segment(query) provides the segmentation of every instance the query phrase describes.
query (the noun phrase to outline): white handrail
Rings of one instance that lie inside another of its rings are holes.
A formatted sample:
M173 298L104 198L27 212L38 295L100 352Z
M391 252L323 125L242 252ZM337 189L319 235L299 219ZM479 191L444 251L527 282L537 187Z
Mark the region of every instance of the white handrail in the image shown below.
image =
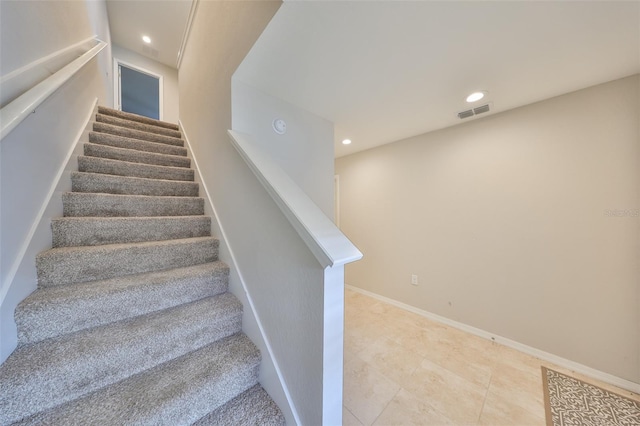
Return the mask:
M1 125L0 136L1 140L7 135L43 102L66 82L86 64L98 54L107 44L106 42L96 39L98 43L92 48L81 56L71 62L49 77L33 87L1 109L0 110L0 121Z
M329 266L342 265L361 259L363 255L292 179L266 154L257 146L251 142L251 136L228 130L233 145L278 206L321 265L325 268Z

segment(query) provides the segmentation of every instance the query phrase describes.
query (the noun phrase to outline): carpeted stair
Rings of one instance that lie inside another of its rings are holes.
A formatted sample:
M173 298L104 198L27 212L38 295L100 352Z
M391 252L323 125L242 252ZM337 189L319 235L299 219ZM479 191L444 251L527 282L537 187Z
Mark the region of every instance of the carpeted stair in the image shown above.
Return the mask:
M0 424L37 425L284 425L283 414L257 381L261 357L258 349L241 331L242 305L227 289L229 267L218 260L218 240L210 236L211 218L204 216L204 200L198 197L198 186L177 125L100 107L82 157L78 157L79 171L71 174L72 192L63 194L64 217L52 220L53 248L37 255L38 289L17 307L15 317L18 328L18 348L0 367Z

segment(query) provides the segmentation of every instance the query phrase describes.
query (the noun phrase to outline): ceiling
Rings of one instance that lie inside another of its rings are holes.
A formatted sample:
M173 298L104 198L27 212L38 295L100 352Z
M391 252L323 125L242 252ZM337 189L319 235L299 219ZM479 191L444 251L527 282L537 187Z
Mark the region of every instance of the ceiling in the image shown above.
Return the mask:
M575 1L533 2L457 2L352 1L336 2L314 1L286 1L234 75L242 81L334 122L336 151L338 157L408 137L475 119L460 120L456 113L469 108L464 97L476 90L488 91L488 96L472 107L491 102L492 110L481 117L640 72L640 2L579 2ZM348 147L339 143L344 137L354 140Z
M193 0L107 0L107 7L112 43L130 50L176 69L178 56ZM142 41L142 35L148 35L152 40L149 45Z
M286 1L234 75L255 87L334 122L336 156L342 156L412 136L476 119L459 120L456 113L489 102L492 110L481 117L640 72L640 1L613 1L593 2L571 1L506 2L480 1ZM107 0L112 42L174 68L193 0ZM476 89L488 92L486 99L470 105L463 99ZM152 44L144 45L141 35L150 35ZM354 141L348 147L339 142L346 137Z

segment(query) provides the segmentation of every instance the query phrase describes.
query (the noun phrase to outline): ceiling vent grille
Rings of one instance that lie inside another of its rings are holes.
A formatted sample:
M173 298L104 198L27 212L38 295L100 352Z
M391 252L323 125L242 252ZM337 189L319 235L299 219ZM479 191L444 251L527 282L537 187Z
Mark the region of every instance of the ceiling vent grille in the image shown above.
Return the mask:
M476 115L487 112L490 110L489 104L487 104L474 108L473 110Z
M468 110L458 113L458 117L461 119L463 119L474 116L474 114L473 110Z
M477 115L491 111L490 110L490 104L486 104L481 106L471 109L460 112L457 114L460 119L464 119Z

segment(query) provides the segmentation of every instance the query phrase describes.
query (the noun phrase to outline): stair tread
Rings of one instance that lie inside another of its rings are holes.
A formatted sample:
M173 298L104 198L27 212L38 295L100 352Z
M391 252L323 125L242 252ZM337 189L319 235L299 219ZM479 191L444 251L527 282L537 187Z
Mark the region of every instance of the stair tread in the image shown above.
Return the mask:
M225 293L161 311L44 341L18 349L0 368L0 423L17 420L23 417L77 398L152 368L223 338L239 332L243 306L231 293Z
M152 241L133 243L109 244L110 245L92 246L66 247L51 248L53 249L46 250L38 254L38 257L43 257L63 253L98 252L103 253L109 251L132 247L142 247L166 245L174 245L186 243L211 240L212 241L218 241L216 237L209 236L199 237L167 240L163 241Z
M106 158L136 163L165 166L170 166L184 168L190 168L191 161L188 157L176 155L157 153L132 149L115 147L106 145L91 143L84 143L84 150L85 156L91 156L99 158Z
M124 176L154 178L179 181L194 181L194 173L193 169L187 169L183 167L168 166L139 163L107 158L88 156L78 156L79 171L84 172L89 172Z
M132 197L150 199L157 198L176 199L180 200L186 198L202 198L200 197L186 197L164 196L155 196L133 195L110 194L95 193L92 194L96 196L100 196L127 197ZM89 195L93 193L83 193L66 192L62 195Z
M92 172L72 171L70 176L89 176L97 178L112 179L120 181L152 182L157 182L170 184L174 185L185 186L192 186L197 185L197 183L188 181L179 181L156 178L148 178L132 176L118 176L100 173Z
M114 277L146 272L157 271L209 262L217 260L219 240L214 237L200 237L157 241L89 246L53 248L39 253L36 257L36 265L39 288L44 287L100 280Z
M94 132L89 132L89 142L92 143L99 144L138 151L164 154L166 155L187 156L187 149L183 147L138 139L106 133Z
M187 216L204 214L204 199L200 197L172 196L121 195L116 194L67 192L62 194L63 200L63 213L65 217L91 216L96 217L135 216Z
M258 384L239 395L216 410L194 423L192 426L242 425L243 426L285 426L285 419L281 411L265 390Z
M107 217L62 217L52 219L53 247L83 246L139 242L210 236L211 222L211 216L195 216Z
M103 221L115 222L131 220L140 221L157 221L177 219L184 220L195 220L208 219L210 220L211 216L151 216L147 217L60 217L52 218L52 222L75 222L88 221L92 222Z
M152 178L124 176L119 176L99 173L85 172L71 172L72 192L104 193L134 195L169 196L186 196L197 197L199 193L199 184L195 182L180 181Z
M97 113L95 117L95 121L123 127L131 128L144 131L151 132L174 137L181 139L181 131L167 128L119 118L115 116Z
M183 147L185 142L180 138L173 137L137 129L133 129L107 123L98 122L94 122L93 127L93 132L116 135L133 139L165 144L174 146Z
M98 112L104 114L114 116L132 121L135 121L172 129L175 130L180 130L177 124L150 118L131 113L125 112L118 110L102 106L98 106Z
M16 309L15 316L18 332L19 346L113 322L145 314L222 293L227 290L228 266L220 260L197 265L160 271L143 273L85 283L81 283L38 289L21 302Z

